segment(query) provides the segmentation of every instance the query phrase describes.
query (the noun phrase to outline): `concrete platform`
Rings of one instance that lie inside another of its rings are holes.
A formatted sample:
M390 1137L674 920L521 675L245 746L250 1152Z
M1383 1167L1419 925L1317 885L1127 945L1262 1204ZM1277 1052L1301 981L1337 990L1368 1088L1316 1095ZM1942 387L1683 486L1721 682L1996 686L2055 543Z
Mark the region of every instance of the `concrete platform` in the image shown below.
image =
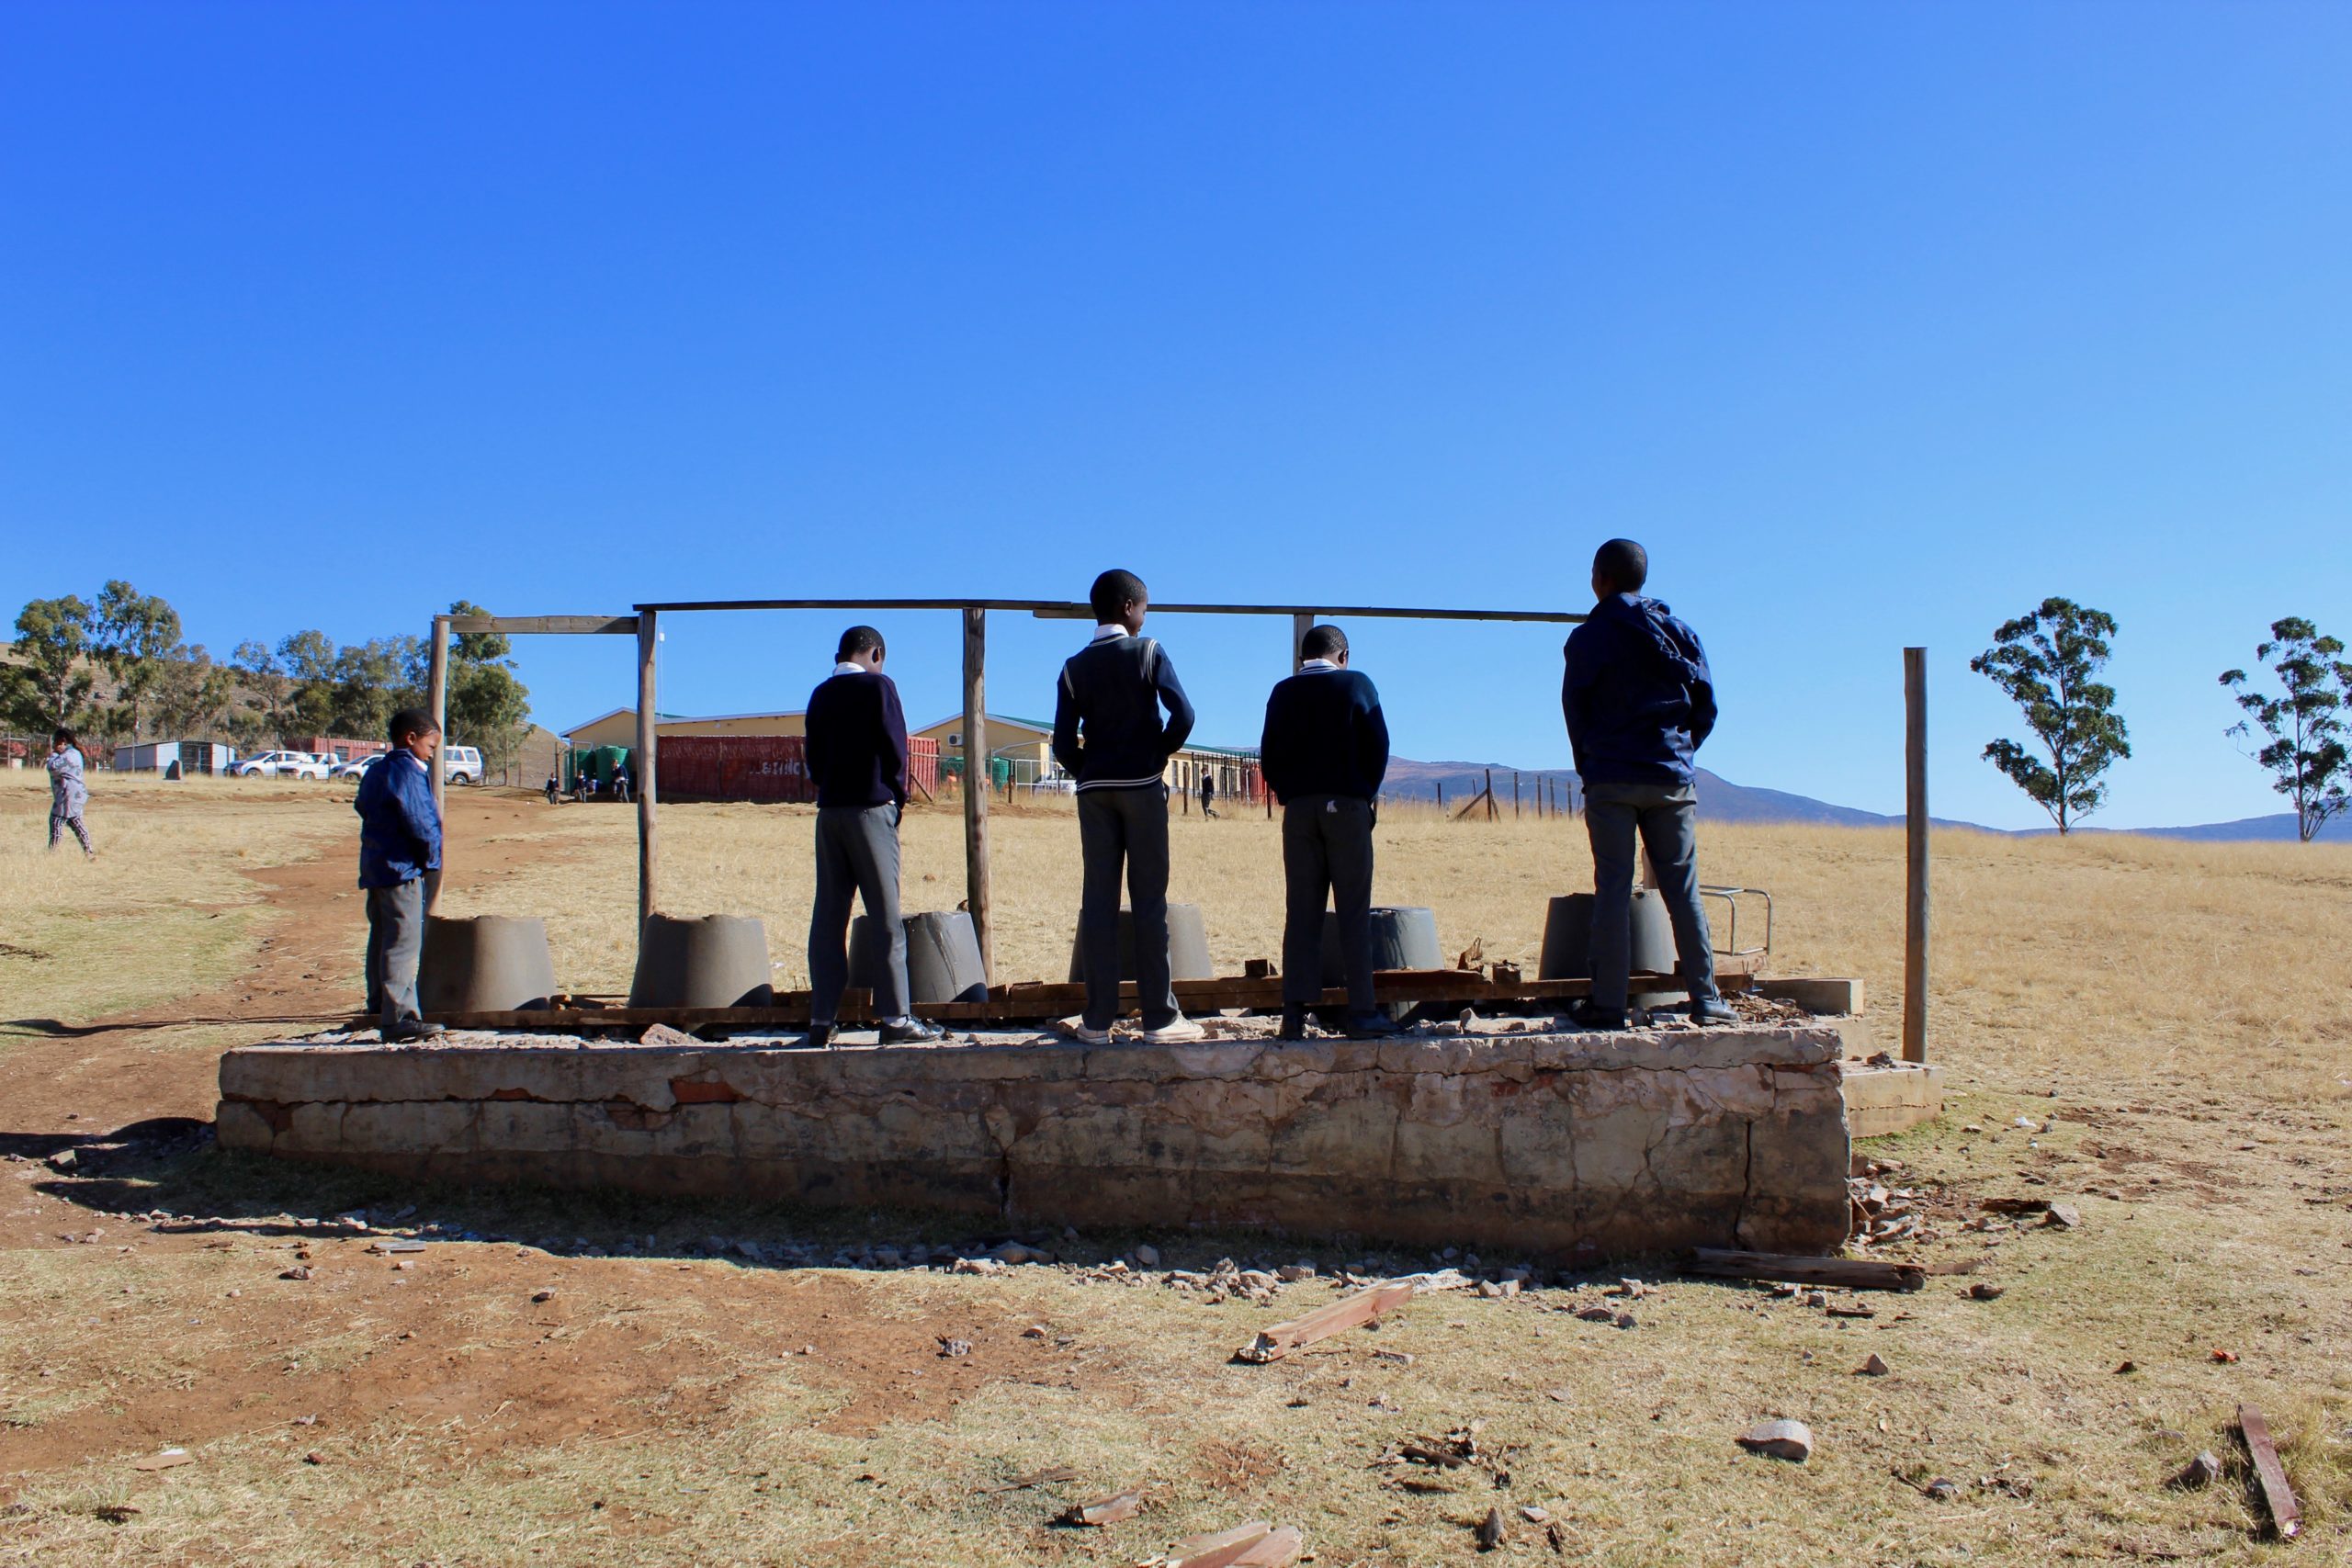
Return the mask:
M218 1126L222 1145L295 1158L341 1162L419 1178L957 1211L1008 1224L1245 1228L1570 1257L1666 1252L1698 1246L1826 1253L1847 1236L1849 1147L1839 1035L1834 1028L1752 1026L1584 1033L1516 1021L1386 1041L1222 1039L1197 1045L1086 1047L1033 1034L926 1047L807 1049L790 1036L707 1045L613 1043L554 1035L479 1035L413 1048L316 1040L233 1048L222 1057Z

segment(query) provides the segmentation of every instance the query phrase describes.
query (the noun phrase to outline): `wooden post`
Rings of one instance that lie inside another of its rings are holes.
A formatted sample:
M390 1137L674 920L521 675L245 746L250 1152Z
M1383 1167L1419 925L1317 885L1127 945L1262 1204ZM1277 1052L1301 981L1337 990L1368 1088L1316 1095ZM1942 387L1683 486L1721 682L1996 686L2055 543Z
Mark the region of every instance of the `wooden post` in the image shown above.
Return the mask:
M432 621L428 671L428 698L430 714L435 728L443 732L442 744L447 746L446 719L451 631L448 615L438 615ZM445 876L450 861L446 807L446 768L437 751L429 782L436 817L443 822L442 870ZM426 880L435 906L441 877L435 877Z
M1484 771L1484 793L1486 803L1486 817L1487 820L1495 820L1498 815L1493 789L1492 772L1490 767Z
M1514 770L1512 776L1514 802L1514 820L1521 817L1521 782L1519 773Z
M1305 661L1303 648L1304 637L1315 623L1312 613L1298 613L1292 615L1292 667L1294 675L1299 672Z
M1444 786L1441 781L1435 784L1437 805L1442 814L1445 809L1446 805Z
M656 663L658 641L657 613L650 610L639 612L638 630L638 684L636 735L639 762L635 780L639 845L639 909L640 928L657 907L659 858L656 824L658 728Z
M984 976L993 977L988 822L988 769L989 765L984 686L986 611L966 607L963 614L963 670L965 764L965 814L967 903L982 960Z
M1927 1037L1929 921L1929 829L1927 766L1927 714L1926 649L1914 647L1904 649L1906 773L1906 842L1905 991L1902 1045L1903 1059L1919 1064L1928 1061Z

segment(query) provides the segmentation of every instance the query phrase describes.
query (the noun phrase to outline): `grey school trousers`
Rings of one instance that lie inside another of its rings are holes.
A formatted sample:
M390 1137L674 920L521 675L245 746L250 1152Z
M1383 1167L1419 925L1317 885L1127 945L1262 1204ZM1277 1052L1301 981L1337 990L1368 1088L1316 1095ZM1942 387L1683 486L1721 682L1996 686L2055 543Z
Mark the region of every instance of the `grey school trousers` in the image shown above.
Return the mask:
M1368 1012L1374 1009L1370 912L1374 862L1372 802L1357 797L1314 794L1284 801L1282 834L1286 893L1282 993L1284 1005L1316 1005L1321 998L1323 917L1328 895L1335 910L1351 1011Z
M873 1015L887 1022L909 1017L906 935L899 903L900 861L899 805L885 804L867 807L820 807L815 830L816 885L808 949L812 988L810 1018L813 1023L832 1024L848 978L847 939L854 894L862 899L865 914L882 924L889 938L886 971L873 995Z
M419 1020L418 978L427 906L427 878L419 876L391 886L367 889L368 943L366 975L370 1010L376 1014L380 1027L388 1032L404 1021Z
M1637 832L1655 867L1675 935L1679 973L1694 1002L1717 997L1710 929L1699 896L1695 862L1695 788L1688 785L1589 782L1584 787L1588 829L1594 863L1595 899L1589 953L1593 1006L1605 1010L1623 1010L1628 1003L1631 906Z
M1170 861L1167 788L1163 784L1078 792L1077 806L1083 864L1080 935L1086 989L1083 1021L1089 1029L1107 1029L1119 1015L1119 891L1124 870L1131 910L1137 988L1145 1027L1157 1029L1181 1014L1172 991L1167 914Z

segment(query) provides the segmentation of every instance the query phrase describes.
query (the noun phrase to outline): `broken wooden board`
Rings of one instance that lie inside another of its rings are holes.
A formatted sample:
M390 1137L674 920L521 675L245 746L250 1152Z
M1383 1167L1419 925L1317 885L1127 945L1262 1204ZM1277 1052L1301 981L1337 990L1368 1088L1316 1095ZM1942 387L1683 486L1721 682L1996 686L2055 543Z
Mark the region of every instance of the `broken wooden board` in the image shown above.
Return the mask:
M1320 1340L1375 1320L1408 1302L1415 1292L1409 1281L1393 1281L1363 1290L1313 1313L1260 1332L1254 1340L1236 1352L1236 1359L1255 1364L1268 1363Z
M544 1010L433 1013L429 1019L453 1029L569 1032L608 1029L639 1032L659 1025L686 1032L702 1028L799 1029L809 1021L809 993L786 992L768 1007L709 1008L642 1008L582 1004ZM1590 994L1589 979L1498 981L1473 970L1392 970L1374 975L1374 998L1383 1004L1485 1004L1491 1006L1573 1000ZM1038 982L993 986L986 1000L917 1004L911 1010L921 1019L949 1023L1027 1022L1067 1016L1081 1010L1086 1000L1083 984ZM1231 1010L1272 1012L1283 1006L1280 977L1243 976L1173 982L1178 1001L1195 1014ZM841 998L836 1021L849 1025L872 1022L871 991L852 988ZM1718 960L1717 979L1725 990L1738 990L1754 976L1758 961L1725 957ZM1673 991L1682 988L1674 976L1634 975L1634 989ZM1315 1007L1338 1010L1349 1004L1343 987L1326 990ZM1123 1007L1140 1003L1131 981L1120 987ZM348 1028L372 1028L373 1017L353 1017Z
M1058 1517L1057 1522L1077 1526L1102 1527L1133 1517L1142 1509L1141 1491L1131 1487L1086 1503L1074 1505Z
M2260 1489L2278 1539L2290 1540L2300 1533L2301 1521L2299 1505L2286 1475L2263 1414L2250 1404L2240 1404L2237 1411L2240 1432L2255 1465Z
M1253 1520L1223 1531L1195 1535L1176 1542L1166 1555L1166 1568L1231 1568L1272 1532L1270 1521Z
M1296 1562L1304 1551L1305 1535L1298 1528L1286 1526L1270 1531L1232 1561L1230 1568L1285 1568Z
M1928 1272L1923 1266L1860 1259L1758 1253L1730 1249L1695 1248L1687 1271L1706 1276L1770 1281L1785 1281L1846 1288L1916 1292L1924 1288Z

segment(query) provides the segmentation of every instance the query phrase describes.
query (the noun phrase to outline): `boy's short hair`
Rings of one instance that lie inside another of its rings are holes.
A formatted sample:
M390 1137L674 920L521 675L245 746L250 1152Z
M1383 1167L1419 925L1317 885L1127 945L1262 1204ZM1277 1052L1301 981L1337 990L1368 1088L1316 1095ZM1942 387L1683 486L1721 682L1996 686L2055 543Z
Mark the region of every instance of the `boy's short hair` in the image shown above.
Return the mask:
M1304 659L1333 659L1348 650L1348 640L1343 631L1335 625L1322 624L1310 627L1302 639L1300 651Z
M1607 581L1620 592L1636 592L1646 583L1647 554L1640 544L1627 538L1612 538L1603 544L1595 555L1593 571Z
M60 726L53 730L52 743L62 743L71 746L78 747L78 738L74 728Z
M411 739L438 732L440 728L435 721L429 712L420 708L410 707L398 710L391 716L388 725L389 739L395 747L405 746Z
M837 647L836 662L843 662L871 651L880 656L886 653L885 640L878 630L869 626L859 625L851 626L842 633Z
M1109 625L1119 621L1129 603L1148 603L1148 593L1145 584L1137 575L1125 570L1114 569L1103 572L1095 580L1090 592L1090 603L1098 624Z

